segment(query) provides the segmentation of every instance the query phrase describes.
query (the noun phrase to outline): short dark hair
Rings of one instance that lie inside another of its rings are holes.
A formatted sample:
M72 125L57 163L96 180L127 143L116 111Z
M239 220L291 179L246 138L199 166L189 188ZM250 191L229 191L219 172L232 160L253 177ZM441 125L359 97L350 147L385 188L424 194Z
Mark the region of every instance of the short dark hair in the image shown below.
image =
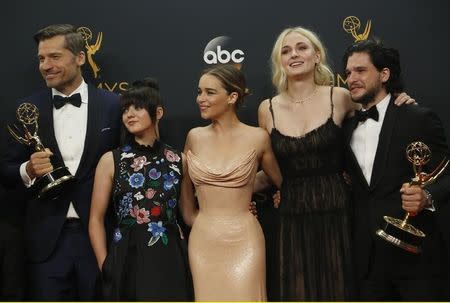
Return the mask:
M388 68L390 71L390 77L384 85L387 92L392 94L399 93L404 91L404 85L401 73L400 58L398 50L391 48L385 47L380 40L370 39L356 42L347 48L343 57L343 68L346 69L348 58L354 53L367 53L369 56L373 65L374 65L379 72L384 68Z
M202 73L202 75L211 75L215 77L219 80L226 91L230 94L235 91L238 95L236 103L236 107L240 107L244 101L244 97L248 95L249 92L246 86L246 80L244 75L241 70L230 64L219 64L206 69Z
M34 34L33 38L37 45L42 41L57 36L61 35L65 37L65 47L69 50L74 54L77 55L84 50L85 42L81 33L77 32L76 28L72 25L68 24L53 24L55 25L50 25L40 30Z
M130 87L121 95L120 100L120 104L122 113L126 110L132 105L137 108L141 108L146 109L151 119L152 123L155 123L156 120L157 108L162 106L160 94L159 85L156 79L147 77L142 80L138 80L133 82ZM122 124L122 137L121 139L122 143L126 143L133 142L134 137Z

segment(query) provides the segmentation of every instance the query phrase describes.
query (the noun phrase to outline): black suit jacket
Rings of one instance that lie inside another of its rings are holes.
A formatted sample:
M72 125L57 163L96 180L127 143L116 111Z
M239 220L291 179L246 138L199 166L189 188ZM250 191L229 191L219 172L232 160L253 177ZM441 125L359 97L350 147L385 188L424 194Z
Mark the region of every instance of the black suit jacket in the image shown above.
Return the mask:
M70 201L72 201L77 212L86 227L88 223L91 197L96 166L99 159L104 153L118 146L119 141L120 117L120 107L117 95L88 85L88 114L86 135L83 153L75 176L76 180L75 185L55 200L38 200L30 194L26 212L25 234L28 259L34 262L44 261L53 251L65 220ZM53 152L52 161L54 168L64 164L54 133L53 122L53 110L51 90L46 89L38 93L19 101L18 104L25 102L34 103L39 111L38 134L44 146L48 148ZM2 169L3 179L10 183L23 184L19 170L20 165L28 160L34 149L25 145L20 144L11 139L8 148Z
M392 278L413 278L419 276L425 278L442 273L446 260L440 232L436 225L436 214L427 210L423 210L415 217L411 218L409 222L425 232L427 236L422 246L423 252L418 255L411 254L380 239L375 235L375 231L382 226L383 216L386 215L401 219L405 217L405 212L401 207L401 195L399 191L403 182L409 182L414 175L412 164L406 159L406 148L411 142L422 141L430 147L432 152L432 159L425 167L425 172L431 172L448 153L444 129L438 117L431 110L415 105L404 105L400 107L395 106L391 98L382 126L372 172L371 184L367 184L360 167L350 146L350 140L354 129L358 122L353 118L347 120L344 124L344 130L346 141L345 168L351 179L352 185L353 220L353 234L357 277L361 279L367 276L370 270L386 274ZM450 178L448 170L433 184L427 187L433 197L438 212L441 206L448 201L450 189Z

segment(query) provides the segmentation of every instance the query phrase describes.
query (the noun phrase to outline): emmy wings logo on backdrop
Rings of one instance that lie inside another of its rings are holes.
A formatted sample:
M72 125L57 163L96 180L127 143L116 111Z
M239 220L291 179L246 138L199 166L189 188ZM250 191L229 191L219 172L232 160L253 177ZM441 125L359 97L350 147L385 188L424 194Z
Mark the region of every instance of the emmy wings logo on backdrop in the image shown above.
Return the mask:
M93 38L94 36L90 28L83 26L76 29L81 34L85 42L85 46L87 58L90 67L92 71L93 79L98 88L102 88L108 90L112 92L118 92L125 91L128 87L128 83L123 81L119 82L107 82L101 80L102 76L100 72L102 70L101 68L94 59L94 55L101 50L102 46L103 38L103 32L98 32L96 36L95 43L93 43Z
M210 64L221 64L234 63L236 67L240 69L245 58L245 53L240 49L238 49L233 46L231 37L225 36L219 36L209 41L204 50L203 59L205 63Z
M352 35L355 40L355 42L358 41L366 40L368 37L370 33L371 27L371 20L367 20L364 31L362 33L358 33L361 27L361 22L358 17L354 16L347 16L343 21L343 29L348 33Z
M370 19L367 21L365 26L364 31L360 32L361 28L361 22L359 18L355 16L349 16L343 19L342 26L343 30L349 34L353 37L355 42L360 41L367 40L371 31L372 23ZM347 80L338 73L336 75L336 85L340 87L346 85L347 85Z
M95 61L94 62L93 55L100 49L102 41L103 35L102 31L98 33L95 44L91 44L91 42L93 37L92 32L89 28L85 27L79 27L77 30L82 36L85 42L85 46L87 55L88 62L93 72L94 78L95 79L99 78L98 77L98 72L101 70Z

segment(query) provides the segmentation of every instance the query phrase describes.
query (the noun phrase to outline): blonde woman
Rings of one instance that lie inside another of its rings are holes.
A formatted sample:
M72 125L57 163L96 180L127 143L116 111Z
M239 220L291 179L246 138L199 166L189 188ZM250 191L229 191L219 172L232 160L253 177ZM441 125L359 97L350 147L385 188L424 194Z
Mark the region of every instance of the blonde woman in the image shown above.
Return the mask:
M278 37L272 50L272 80L279 93L272 98L263 101L260 105L258 112L259 125L269 132L273 149L283 176L279 209L278 242L276 246L279 264L274 266L276 273L269 276L274 280L269 283L278 297L273 299L279 301L344 301L352 298L353 290L350 242L350 215L348 189L343 177L343 148L345 144L341 127L344 118L358 109L359 105L352 102L349 93L345 88L333 87L333 74L327 62L326 50L316 34L308 29L297 27L285 29ZM267 183L263 174L258 174L258 187L262 187ZM396 102L402 103L411 99L404 93Z

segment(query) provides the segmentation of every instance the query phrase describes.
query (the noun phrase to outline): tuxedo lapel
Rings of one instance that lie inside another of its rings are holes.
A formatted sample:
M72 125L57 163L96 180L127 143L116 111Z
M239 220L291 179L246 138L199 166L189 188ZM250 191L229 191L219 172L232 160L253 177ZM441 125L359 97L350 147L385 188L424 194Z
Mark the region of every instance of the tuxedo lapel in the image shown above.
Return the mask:
M354 115L353 117L347 119L343 125L344 135L345 142L347 146L350 146L350 141L352 137L353 132L356 127L358 123L358 120L357 120Z
M352 180L352 182L359 181L368 191L369 186L360 167L355 155L352 149L350 144L353 132L359 122L355 117L351 117L353 118L348 119L346 123L344 124L345 146L347 157L346 155L347 160L346 160L350 170L354 172L354 174L357 178L357 180Z
M370 188L374 189L380 180L386 167L387 163L387 158L391 141L392 135L397 118L398 108L394 103L392 97L391 97L383 122L379 137L377 149L374 160Z
M42 103L39 107L39 121L38 123L39 127L38 134L41 139L42 143L45 147L50 149L53 154L53 158L59 163L53 163L64 166L64 162L55 136L54 126L52 97L51 90L47 90L44 94L42 99L38 101Z
M99 105L101 102L96 102L98 98L97 94L97 90L92 86L88 84L88 112L86 132L84 147L81 159L78 167L76 173L77 178L84 172L83 168L88 167L86 163L90 154L95 152L88 149L92 148L95 144L96 136L96 132L99 128L99 122L96 118L101 109Z

